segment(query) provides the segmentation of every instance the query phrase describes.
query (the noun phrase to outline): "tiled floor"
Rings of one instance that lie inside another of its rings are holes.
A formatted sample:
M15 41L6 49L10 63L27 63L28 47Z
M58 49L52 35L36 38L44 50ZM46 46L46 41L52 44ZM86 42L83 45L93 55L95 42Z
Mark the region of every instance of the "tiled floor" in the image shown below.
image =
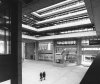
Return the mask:
M76 65L71 66L67 66L63 68L62 67L58 67L54 65L52 65L54 64L50 62L36 61L30 60L26 60L23 62L22 71L22 77L23 75L22 80L23 83L21 84L79 84L79 83L84 75L88 68L89 67L85 67L81 65L79 66L74 66ZM43 72L41 71L46 71L46 80L40 81L39 76L40 72Z
M62 67L55 66L53 63L49 62L37 61L29 60L25 60L22 65L22 84L79 84L79 83L84 75L88 68L89 67L85 67L81 65L80 66L76 66L72 64L70 64L67 66L62 68ZM46 71L46 80L40 81L39 76L40 72L43 72L41 71ZM0 83L1 84L10 84L10 80Z

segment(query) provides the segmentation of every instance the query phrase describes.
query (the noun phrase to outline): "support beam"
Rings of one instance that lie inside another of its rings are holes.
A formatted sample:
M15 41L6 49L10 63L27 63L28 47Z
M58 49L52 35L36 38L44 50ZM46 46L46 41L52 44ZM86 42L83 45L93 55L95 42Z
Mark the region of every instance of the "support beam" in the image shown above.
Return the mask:
M21 0L12 0L10 1L8 0L9 5L10 9L10 13L11 23L11 27L10 25L11 29L11 49L12 63L12 71L11 84L22 84L22 53L21 52L22 48L21 50L22 46L21 47L22 40L22 36L21 31L22 33L21 29L22 29L21 21L22 19L21 18L22 14L21 16L22 10L22 5L20 1Z
M56 43L54 39L53 42L53 61L55 64L55 55L56 47Z
M94 23L96 30L98 36L100 36L100 0L84 0L86 5L87 10L92 23Z

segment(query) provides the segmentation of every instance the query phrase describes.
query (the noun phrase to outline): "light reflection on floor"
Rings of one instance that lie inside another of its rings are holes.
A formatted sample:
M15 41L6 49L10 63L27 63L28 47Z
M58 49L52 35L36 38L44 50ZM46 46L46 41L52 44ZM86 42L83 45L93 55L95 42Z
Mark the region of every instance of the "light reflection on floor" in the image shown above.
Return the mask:
M0 84L11 84L11 82L12 81L8 80L6 81L5 81L1 83Z

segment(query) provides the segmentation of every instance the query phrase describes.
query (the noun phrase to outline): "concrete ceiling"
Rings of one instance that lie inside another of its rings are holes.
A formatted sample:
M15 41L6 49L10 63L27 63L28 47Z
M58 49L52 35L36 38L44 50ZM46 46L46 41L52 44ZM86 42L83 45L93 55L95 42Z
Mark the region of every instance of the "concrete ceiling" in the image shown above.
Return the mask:
M36 0L38 1L34 0L36 1L33 0L32 2L22 8L22 15L30 13L43 8L53 5L60 2L64 1L66 0Z

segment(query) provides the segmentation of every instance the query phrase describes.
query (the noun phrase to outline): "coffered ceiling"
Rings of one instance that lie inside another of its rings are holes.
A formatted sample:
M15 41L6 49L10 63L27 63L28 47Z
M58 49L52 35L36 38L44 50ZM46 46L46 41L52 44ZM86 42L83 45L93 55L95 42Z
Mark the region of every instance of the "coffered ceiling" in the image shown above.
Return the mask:
M92 30L93 32L95 28L94 26L91 22L85 5L84 0L38 0L36 1L32 1L32 2L28 4L23 6L22 11L22 23L23 33L26 35L37 37L51 36L55 36L55 34L58 38L58 36L56 35L69 34L70 31L70 34L77 31L77 33L81 33L85 31L86 32L88 32L89 29L90 33ZM78 35L80 34L76 34Z

